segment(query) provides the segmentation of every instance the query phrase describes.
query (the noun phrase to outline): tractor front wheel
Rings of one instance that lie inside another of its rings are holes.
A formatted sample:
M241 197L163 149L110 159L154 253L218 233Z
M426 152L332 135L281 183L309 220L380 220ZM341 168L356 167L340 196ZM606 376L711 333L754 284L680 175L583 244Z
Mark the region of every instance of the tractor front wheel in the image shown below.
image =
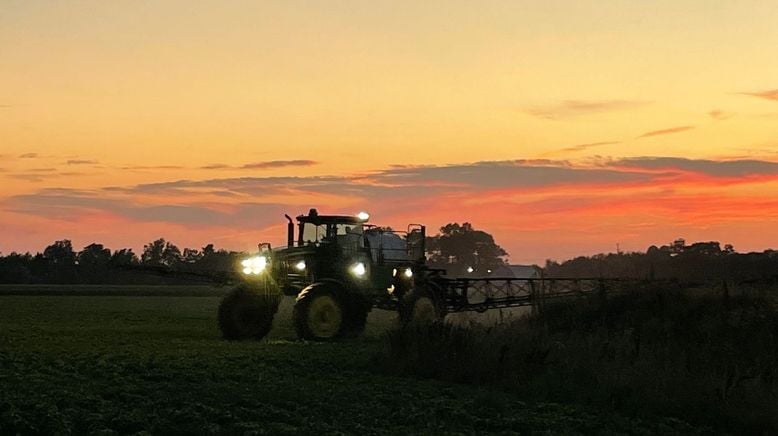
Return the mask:
M220 303L218 311L218 323L224 338L230 340L261 339L267 335L271 328L273 319L281 300L281 295L270 288L247 284L240 284L227 294Z
M324 341L334 340L344 337L351 337L359 335L364 328L367 315L367 309L356 296L343 289L334 283L317 283L305 288L298 296L293 311L293 320L296 332L300 339Z
M345 303L339 294L328 286L318 285L312 285L302 291L298 296L293 311L293 320L296 332L299 338L309 340L320 340L324 341L335 339L342 335L346 329L344 320L346 309Z

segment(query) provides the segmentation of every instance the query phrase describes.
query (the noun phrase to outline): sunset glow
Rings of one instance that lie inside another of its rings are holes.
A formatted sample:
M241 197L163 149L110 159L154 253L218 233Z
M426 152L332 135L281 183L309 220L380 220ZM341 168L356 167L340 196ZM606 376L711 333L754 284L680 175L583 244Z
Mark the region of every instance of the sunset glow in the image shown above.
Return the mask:
M284 212L295 216L315 206L323 213L355 214L367 210L373 223L401 228L410 223L424 223L433 230L447 223L468 221L493 234L519 264L617 250L640 250L684 237L687 241L717 240L744 251L778 248L778 7L774 1L715 2L696 0L643 2L554 0L542 2L405 2L363 1L192 2L4 2L0 9L0 252L37 251L57 239L72 239L76 248L97 241L111 248L139 247L161 236L184 248L214 243L219 248L253 251L261 240L281 245L286 239Z

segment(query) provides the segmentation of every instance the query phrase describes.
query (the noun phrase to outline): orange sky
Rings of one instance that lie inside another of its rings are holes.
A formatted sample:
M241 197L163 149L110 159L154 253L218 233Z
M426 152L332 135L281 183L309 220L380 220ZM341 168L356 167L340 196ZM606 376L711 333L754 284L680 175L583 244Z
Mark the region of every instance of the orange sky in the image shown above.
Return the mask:
M96 240L112 248L135 247L162 235L180 246L198 247L213 241L219 247L250 250L261 240L284 241L284 211L294 215L316 206L323 212L371 211L375 222L399 227L418 221L435 228L452 221L468 221L494 234L517 264L623 249L640 250L678 238L730 242L740 251L778 247L778 141L778 6L772 1L717 2L692 0L642 2L553 0L544 2L374 1L184 2L87 1L49 2L9 1L0 6L0 252L39 250L56 239L69 238L79 247Z

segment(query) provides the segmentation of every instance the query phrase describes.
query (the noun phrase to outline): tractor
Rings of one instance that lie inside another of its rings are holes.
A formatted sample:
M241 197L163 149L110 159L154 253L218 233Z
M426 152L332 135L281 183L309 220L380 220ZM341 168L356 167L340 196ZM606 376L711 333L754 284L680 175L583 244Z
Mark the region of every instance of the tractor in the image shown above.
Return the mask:
M311 209L308 214L296 217L296 222L287 214L287 247L274 249L267 243L259 244L259 253L242 261L239 268L243 281L225 296L219 307L218 322L225 339L260 339L268 333L282 296L294 296L293 325L300 339L325 341L357 336L364 330L368 312L374 308L379 308L398 311L402 322L441 320L446 310L443 271L426 267L425 245L426 231L424 225L412 224L404 232L368 224L369 215L363 212L355 216L339 215L320 215L316 209Z

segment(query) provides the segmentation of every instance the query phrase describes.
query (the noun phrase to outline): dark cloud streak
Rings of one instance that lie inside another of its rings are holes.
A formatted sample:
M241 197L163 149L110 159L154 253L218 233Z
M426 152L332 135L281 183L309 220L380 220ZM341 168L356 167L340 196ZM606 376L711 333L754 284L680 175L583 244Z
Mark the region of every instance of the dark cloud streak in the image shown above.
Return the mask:
M573 117L590 114L616 111L634 109L647 104L649 102L628 100L565 100L558 104L547 106L531 108L526 111L537 117L553 120Z
M671 134L678 133L690 130L696 128L693 126L677 126L679 127L674 127L657 130L650 131L642 134L636 137L637 139L658 136Z
M755 97L772 101L778 101L778 89L769 90L754 92L743 92L739 94Z
M235 166L219 163L210 164L200 167L200 169L211 170L257 170L272 169L288 167L305 167L317 165L320 163L312 160L276 160L274 161L267 161L243 164L245 165Z

